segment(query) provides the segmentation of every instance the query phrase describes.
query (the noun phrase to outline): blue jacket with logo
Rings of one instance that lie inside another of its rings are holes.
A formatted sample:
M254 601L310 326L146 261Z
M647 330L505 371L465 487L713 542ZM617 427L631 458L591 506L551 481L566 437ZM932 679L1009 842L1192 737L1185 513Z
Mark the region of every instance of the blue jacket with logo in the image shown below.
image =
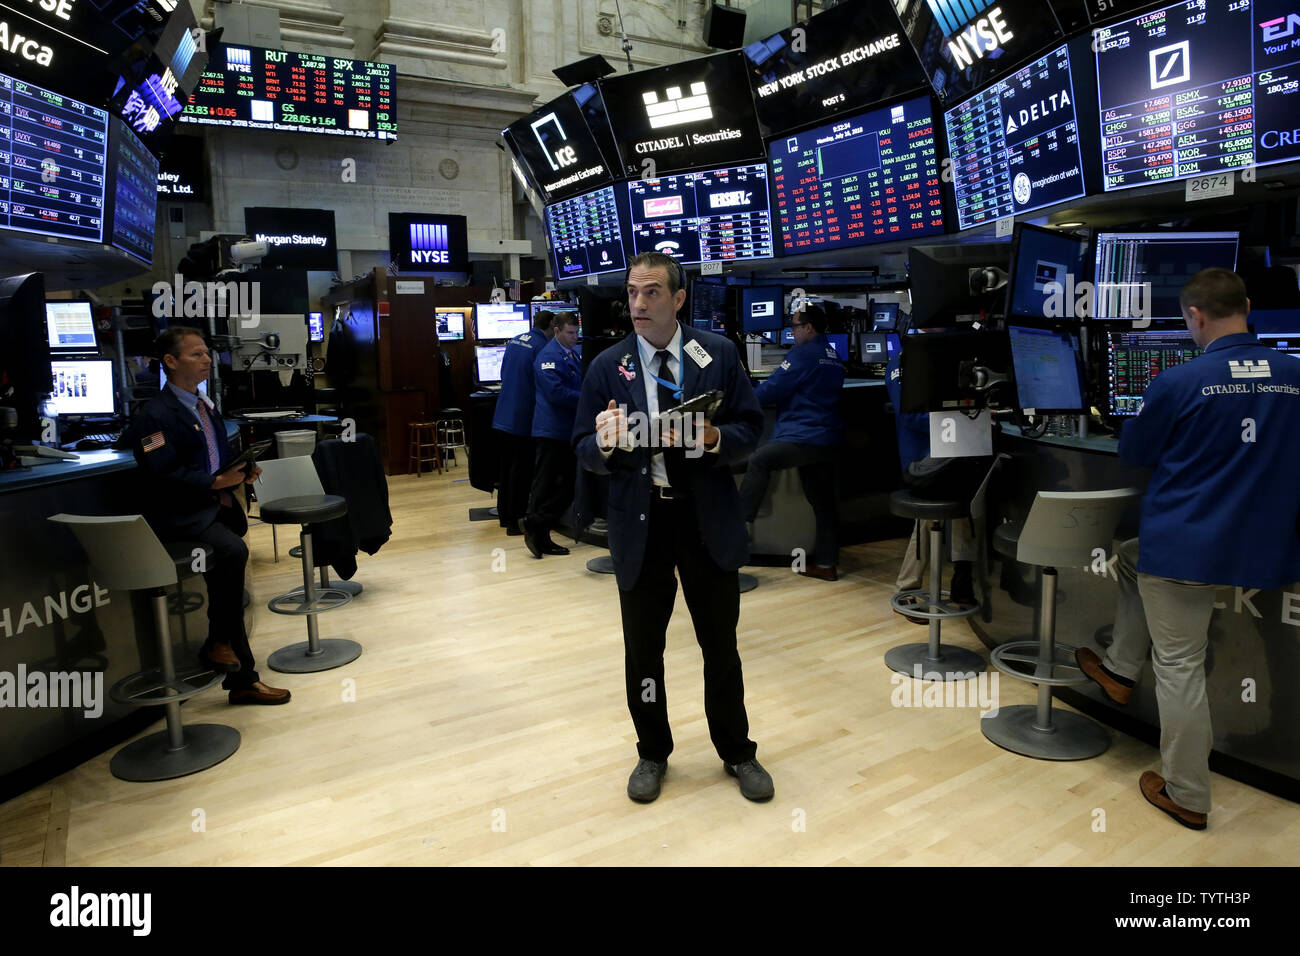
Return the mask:
M1286 587L1300 581L1300 359L1258 344L1251 333L1226 335L1210 343L1203 356L1161 372L1147 388L1141 413L1127 423L1118 448L1126 463L1154 468L1142 505L1138 571L1157 576L1212 584L1264 589Z
M834 348L824 334L820 334L791 350L779 368L755 389L755 395L761 405L777 407L777 419L770 440L812 445L834 445L840 443L843 428L838 409L845 376L844 367Z
M912 462L928 457L930 453L929 415L924 413L905 414L898 411L901 406L901 379L900 364L901 350L890 357L886 369L886 388L895 410L896 427L900 464L904 472Z
M581 358L576 350L566 350L557 339L552 339L541 350L534 361L535 405L531 430L532 436L559 440L569 442L573 431L574 419L581 391L582 377Z
M549 341L544 332L533 329L514 338L507 345L501 368L501 387L493 420L493 428L518 436L527 436L531 434L534 409L534 362L538 354Z

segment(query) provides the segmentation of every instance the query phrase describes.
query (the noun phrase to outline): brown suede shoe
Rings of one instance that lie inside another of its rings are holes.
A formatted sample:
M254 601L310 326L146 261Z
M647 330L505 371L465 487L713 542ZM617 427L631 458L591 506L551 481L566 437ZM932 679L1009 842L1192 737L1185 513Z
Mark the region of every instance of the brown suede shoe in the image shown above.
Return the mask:
M201 649L198 656L202 664L216 671L227 673L239 671L242 665L228 642L222 642L212 641L205 649Z
M229 703L234 704L250 704L273 705L284 704L290 702L291 694L287 689L277 689L258 681L248 688L229 691Z
M805 570L798 572L802 576L810 577L825 581L837 581L838 577L836 565L829 566L809 565Z
M1127 704L1131 698L1133 690L1132 686L1125 686L1104 668L1100 657L1090 648L1084 647L1076 650L1076 662L1084 674L1098 685L1111 701L1122 706Z
M1165 790L1165 780L1155 771L1146 771L1140 777L1139 786L1142 793L1149 803L1161 810L1186 827L1196 830L1206 830L1208 821L1208 814L1189 810L1174 803Z

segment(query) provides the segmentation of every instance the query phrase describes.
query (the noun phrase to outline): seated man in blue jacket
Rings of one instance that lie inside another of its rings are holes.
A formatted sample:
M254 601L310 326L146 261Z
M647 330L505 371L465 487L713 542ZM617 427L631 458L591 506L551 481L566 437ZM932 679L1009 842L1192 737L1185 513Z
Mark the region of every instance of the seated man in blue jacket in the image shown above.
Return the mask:
M576 472L576 462L570 441L582 383L582 360L577 350L578 328L572 312L560 312L552 317L551 340L538 353L534 361L535 400L531 432L535 449L535 466L528 513L520 522L526 546L533 557L539 559L546 555L568 555L570 550L553 542L550 533L573 501Z
M500 525L511 535L521 534L519 523L526 515L533 478L535 454L532 436L532 427L535 399L534 364L538 354L550 339L554 312L540 309L534 318L534 328L514 338L507 344L501 367L501 385L493 420L499 451L500 472L497 508Z
M835 489L836 450L842 439L842 423L838 410L845 376L843 364L826 336L826 315L820 307L809 305L795 315L792 327L795 345L779 368L754 391L760 404L778 408L773 435L751 455L740 491L747 521L753 523L767 491L772 471L797 467L804 494L813 510L816 523L815 543L810 563L799 574L830 581L837 580L836 512Z

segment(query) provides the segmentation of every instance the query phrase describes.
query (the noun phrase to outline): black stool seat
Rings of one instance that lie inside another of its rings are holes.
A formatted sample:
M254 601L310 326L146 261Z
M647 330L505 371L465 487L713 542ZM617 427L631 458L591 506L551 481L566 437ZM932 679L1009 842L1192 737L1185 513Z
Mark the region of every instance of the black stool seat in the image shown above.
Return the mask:
M914 520L937 521L945 521L967 517L970 513L970 503L966 501L942 500L931 499L917 496L909 489L898 489L890 495L890 512L894 515Z
M264 522L274 524L307 524L323 522L345 515L348 511L345 497L333 495L310 495L285 498L263 504L260 510L260 517Z
M454 407L448 407L442 409L436 413L436 418L459 417L462 413L461 409Z
M199 573L193 570L194 549L202 549L205 561L204 566L207 567L207 561L212 557L214 550L212 546L197 541L174 541L164 545L178 572L178 578L183 578Z
M1006 557L1015 559L1017 555L1019 538L1024 526L1024 522L1009 522L1001 525L996 528L993 535L993 546L996 552Z

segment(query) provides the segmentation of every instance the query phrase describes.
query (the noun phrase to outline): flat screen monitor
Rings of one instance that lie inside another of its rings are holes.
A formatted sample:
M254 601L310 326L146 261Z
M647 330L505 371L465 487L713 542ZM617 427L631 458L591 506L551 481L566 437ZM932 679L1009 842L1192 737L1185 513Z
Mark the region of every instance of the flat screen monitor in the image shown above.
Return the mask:
M872 302L873 329L877 331L886 330L893 330L897 328L899 306L898 302Z
M785 256L943 233L944 226L937 140L930 97L924 96L796 134L776 138L769 143L770 164L782 252Z
M1266 333L1261 333L1257 336L1259 343L1300 359L1300 331L1287 333L1272 332Z
M1064 45L944 113L952 167L958 229L970 228L1084 196L1085 192L1078 126L1074 109L1075 97L1068 47Z
M1300 135L1295 134L1300 64L1295 40L1300 34L1300 14L1295 6L1273 0L1189 0L1098 29L1094 38L1102 140L1103 188L1108 191L1300 159Z
M531 324L527 303L508 302L506 303L480 303L475 305L475 336L478 341L495 341L508 340L529 330Z
M782 329L779 343L780 345L791 346L795 345L794 332L792 327L787 326Z
M1008 407L1014 397L1000 390L979 388L973 369L980 368L1007 375L1011 373L1010 348L1006 332L963 329L926 334L910 334L903 338L900 360L900 389L899 412L906 414L953 410Z
M696 328L721 334L726 334L726 310L727 286L720 282L712 282L701 279L694 279L690 285L690 301L692 325Z
M203 140L194 136L172 136L162 151L159 163L157 194L160 200L180 201L205 200L209 192L207 169L203 151Z
M91 359L51 359L51 367L53 387L52 398L56 412L60 416L85 415L111 415L115 413L112 365L111 360Z
M165 388L167 384L167 378L165 369L160 368L159 373L159 389ZM208 395L208 380L204 380L199 383L198 390L200 394Z
M619 194L625 196L622 186L607 186L595 191L550 205L545 208L545 219L555 279L559 280L619 271L626 269L624 235L625 205L620 205Z
M1107 410L1111 416L1134 416L1140 412L1144 393L1151 382L1161 371L1185 363L1202 354L1187 331L1167 331L1136 330L1107 333Z
M1007 326L1010 344L1018 407L1024 411L1064 413L1085 412L1088 408L1082 357L1078 335L1070 331L1033 327Z
M778 332L782 328L784 316L783 311L783 290L779 285L769 287L744 287L740 288L742 332L750 333Z
M555 302L533 303L531 315L533 322L538 311L548 310L555 314L564 314L578 326L580 339L582 332L580 309L576 303L562 302Z
M45 316L48 342L51 354L99 353L99 348L96 337L91 303L87 301L46 301L45 306Z
M254 241L266 243L271 247L261 263L263 269L282 268L333 272L338 269L338 254L335 212L331 209L318 209L291 207L244 207L245 234Z
M971 292L971 270L989 267L1005 268L1008 263L1009 247L1006 243L980 243L966 245L914 247L908 249L908 265L912 305L911 326L923 328L945 326L980 317L1001 305L1002 291L978 294Z
M610 183L613 178L574 93L570 90L507 128L504 135L547 203L557 202Z
M1179 295L1186 281L1205 268L1216 267L1235 270L1239 234L1234 232L1132 232L1128 233L1098 233L1095 243L1092 316L1098 320L1180 320L1182 316Z
M901 348L900 340L898 334L887 332L863 333L860 337L860 360L863 364L874 365L885 365Z
M323 342L325 337L322 312L309 312L308 317L309 342Z
M627 183L631 252L658 251L685 263L750 260L774 256L769 202L768 171L765 163L632 181Z
M464 339L466 321L471 312L471 309L453 308L436 308L435 313L435 318L437 337L440 341L458 341Z
M507 346L475 346L475 365L477 381L481 384L499 384L501 380L501 367Z
M1088 242L1072 234L1016 222L1012 245L1005 306L1007 317L1032 318L1086 318L1075 314L1078 298L1072 290L1083 288L1083 283L1091 274L1085 272Z
M829 343L835 350L838 356L843 363L849 361L849 335L846 333L828 333L826 337Z
M110 143L113 199L111 237L112 244L147 265L153 262L158 190L159 162L134 132L120 119L113 117L111 122Z

